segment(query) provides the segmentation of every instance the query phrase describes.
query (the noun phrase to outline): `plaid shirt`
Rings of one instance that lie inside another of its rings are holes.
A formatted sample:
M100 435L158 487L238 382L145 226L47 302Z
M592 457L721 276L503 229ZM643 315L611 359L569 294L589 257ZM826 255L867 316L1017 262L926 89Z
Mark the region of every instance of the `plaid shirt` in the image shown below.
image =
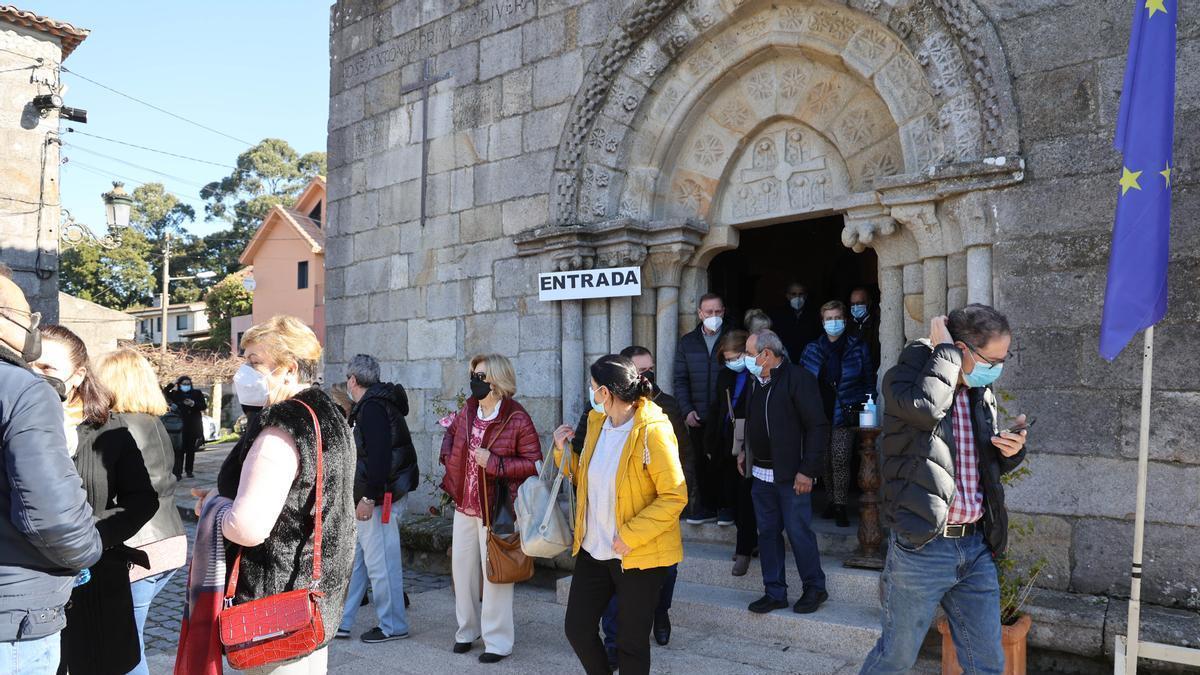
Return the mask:
M974 439L971 417L969 390L965 388L959 388L956 393L951 413L952 417L953 432L958 451L955 481L956 485L956 492L949 509L948 524L961 524L974 523L982 517L983 499L980 481L978 450Z

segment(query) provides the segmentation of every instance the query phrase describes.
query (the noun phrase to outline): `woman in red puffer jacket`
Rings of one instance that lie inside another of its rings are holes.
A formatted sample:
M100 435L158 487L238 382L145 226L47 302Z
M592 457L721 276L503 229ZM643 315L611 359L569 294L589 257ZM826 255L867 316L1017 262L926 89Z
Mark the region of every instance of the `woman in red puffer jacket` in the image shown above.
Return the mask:
M516 394L516 378L510 361L503 356L491 354L473 357L470 364L471 396L454 416L443 440L439 459L446 469L441 487L455 502L452 544L452 574L456 603L457 630L453 652L459 654L469 652L474 641L483 638L484 650L478 660L483 663L496 663L511 654L514 640L513 603L513 584L492 584L485 575L487 524L484 519L489 516L495 521L501 508L511 511L518 487L527 478L537 473L536 463L542 459L539 436L529 415L512 397ZM485 493L487 497L487 509L482 501Z

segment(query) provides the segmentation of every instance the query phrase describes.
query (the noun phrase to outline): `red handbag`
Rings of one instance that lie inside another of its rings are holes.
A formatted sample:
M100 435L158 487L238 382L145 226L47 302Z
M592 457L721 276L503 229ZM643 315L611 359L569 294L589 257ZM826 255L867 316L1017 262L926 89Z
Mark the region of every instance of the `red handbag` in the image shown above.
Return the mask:
M302 401L297 401L307 409L313 420L316 436L316 468L313 578L310 586L254 600L235 606L233 602L239 576L242 551L239 547L224 597L224 606L218 617L219 637L230 665L235 669L242 670L295 659L314 652L325 640L326 633L317 599L325 596L318 588L322 564L323 446L319 422L313 409Z

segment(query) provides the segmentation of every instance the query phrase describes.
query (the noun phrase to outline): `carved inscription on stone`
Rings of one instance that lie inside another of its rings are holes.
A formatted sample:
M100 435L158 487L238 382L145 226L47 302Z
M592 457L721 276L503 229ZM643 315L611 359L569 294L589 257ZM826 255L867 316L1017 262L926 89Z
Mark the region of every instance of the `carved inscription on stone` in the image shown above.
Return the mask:
M360 159L383 149L382 128L383 124L377 119L372 119L355 126L353 134L353 159Z

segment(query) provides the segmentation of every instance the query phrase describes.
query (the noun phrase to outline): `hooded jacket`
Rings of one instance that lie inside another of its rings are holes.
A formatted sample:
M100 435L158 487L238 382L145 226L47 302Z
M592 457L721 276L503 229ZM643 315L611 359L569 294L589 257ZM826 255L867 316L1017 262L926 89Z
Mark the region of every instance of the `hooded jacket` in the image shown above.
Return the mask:
M622 452L615 480L616 518L620 539L633 550L622 557L622 569L646 569L669 566L681 562L683 551L679 519L687 500L687 491L674 432L670 421L661 408L644 397L638 403L634 415L634 423ZM578 555L586 532L588 498L588 469L607 415L593 411L589 413L586 439L581 454L556 452L556 460L575 484L577 499L572 555Z
M955 480L958 452L950 413L958 387L962 366L962 355L957 347L945 344L934 347L925 339L912 342L901 353L898 364L885 373L883 389L885 400L882 436L882 523L899 535L906 546L922 547L943 531L948 521L949 508L956 492ZM971 388L969 392L972 423L985 509L980 524L993 554L999 556L1006 550L1008 519L1001 476L1017 468L1026 456L1026 449L1012 457L1004 457L989 439L996 434L996 400L991 388Z
M419 479L416 453L405 418L409 411L409 402L404 388L397 384L381 383L371 385L352 409L349 417L357 452L356 472L354 484L354 497L356 502L364 496L381 504L385 492L390 490L395 500L416 489Z
M75 467L67 451L62 405L52 386L29 370L14 351L0 344L0 589L0 642L37 639L59 632L65 624L64 606L70 597L76 572L97 563L102 553L101 535L93 523L93 514Z

